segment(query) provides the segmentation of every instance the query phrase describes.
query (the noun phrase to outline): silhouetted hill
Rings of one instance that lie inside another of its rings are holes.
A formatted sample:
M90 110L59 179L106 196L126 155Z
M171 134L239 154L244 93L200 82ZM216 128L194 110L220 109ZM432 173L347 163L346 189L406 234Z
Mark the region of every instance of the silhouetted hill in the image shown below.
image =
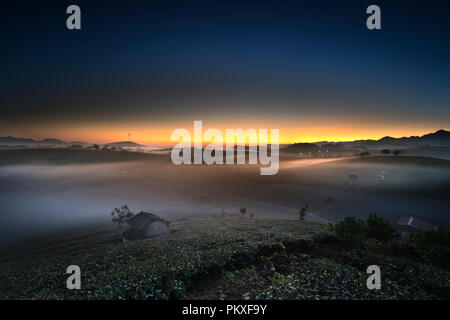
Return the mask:
M80 145L82 146L89 145L89 143L81 141L70 141L69 144L72 145Z
M32 139L28 138L24 138L8 136L6 137L0 137L0 144L11 145L37 145L39 141ZM58 139L50 138L45 138L47 139L40 140L39 143L42 145L64 145L69 144L66 142Z
M441 145L450 145L450 132L445 130L439 130L434 133L427 134L421 137L422 141L428 144Z
M439 130L434 133L427 134L422 136L413 136L407 137L395 138L388 136L382 138L378 140L369 140L357 142L353 142L345 143L347 145L354 145L358 143L367 147L401 147L405 148L425 146L450 146L450 132L445 130Z
M69 144L66 142L58 139L48 138L40 141L40 144L51 145L64 145Z
M103 145L105 146L126 147L138 147L143 146L143 145L135 143L136 142L128 141L123 141L119 142L116 142L110 143Z
M21 138L9 136L5 137L0 137L0 144L13 145L23 145L36 144L37 142L36 140L27 138Z
M353 148L345 148L342 143L337 143L321 142L319 143L299 143L293 144L287 147L282 149L283 152L293 153L298 155L302 155L306 156L311 155L323 157L340 156L349 155L349 149Z
M309 152L314 152L320 149L320 148L321 147L314 143L294 143L284 149L290 151Z
M286 150L292 150L306 152L316 152L322 148L331 149L335 151L339 149L343 149L374 148L407 148L429 146L450 146L450 132L445 130L439 130L435 132L421 136L414 136L397 138L386 136L378 140L359 140L343 142L332 143L325 141L314 143L299 143L293 144L287 147Z

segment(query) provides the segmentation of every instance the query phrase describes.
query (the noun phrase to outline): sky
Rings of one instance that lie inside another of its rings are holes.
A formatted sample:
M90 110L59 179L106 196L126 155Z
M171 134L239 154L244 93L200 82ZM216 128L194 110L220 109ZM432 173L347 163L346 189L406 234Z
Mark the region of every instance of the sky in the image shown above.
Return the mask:
M203 128L269 128L280 129L280 143L315 141L341 141L359 139L377 139L387 135L400 137L425 134L450 127L450 4L438 1L195 1L186 0L134 1L72 1L20 1L2 6L0 31L2 44L0 83L0 136L55 138L71 141L107 142L128 140L128 133L132 131L132 140L142 143L166 143L175 128L186 128L192 131L194 120L203 120ZM66 7L75 3L81 7L81 30L67 30L66 25ZM375 3L381 7L381 30L367 30L366 25L366 7Z

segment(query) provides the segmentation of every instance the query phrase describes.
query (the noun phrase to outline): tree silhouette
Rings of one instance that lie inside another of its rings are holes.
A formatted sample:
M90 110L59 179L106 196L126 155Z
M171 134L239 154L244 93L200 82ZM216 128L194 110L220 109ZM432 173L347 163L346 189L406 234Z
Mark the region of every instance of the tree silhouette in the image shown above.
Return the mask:
M304 206L304 207L300 209L299 214L300 212L300 220L305 220L307 209L308 211L309 206L308 205Z
M118 224L120 228L120 226L125 223L135 215L128 207L127 205L123 205L123 206L119 208L115 208L111 213L112 219L113 222Z

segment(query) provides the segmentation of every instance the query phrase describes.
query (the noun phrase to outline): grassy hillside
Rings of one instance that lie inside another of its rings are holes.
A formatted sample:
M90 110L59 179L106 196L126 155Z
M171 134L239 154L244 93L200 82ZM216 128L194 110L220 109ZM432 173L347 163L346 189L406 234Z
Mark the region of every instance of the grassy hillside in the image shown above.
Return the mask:
M240 218L209 218L175 222L171 224L171 234L129 243L121 243L121 230L102 232L40 247L18 260L0 262L0 298L39 299L153 299L184 298L197 299L355 299L448 298L449 272L423 263L419 259L386 249L360 250L346 247L326 231L323 225L302 221ZM371 264L378 264L382 271L382 289L378 291L367 290L365 269ZM82 274L81 290L66 290L66 267L74 264L80 266Z

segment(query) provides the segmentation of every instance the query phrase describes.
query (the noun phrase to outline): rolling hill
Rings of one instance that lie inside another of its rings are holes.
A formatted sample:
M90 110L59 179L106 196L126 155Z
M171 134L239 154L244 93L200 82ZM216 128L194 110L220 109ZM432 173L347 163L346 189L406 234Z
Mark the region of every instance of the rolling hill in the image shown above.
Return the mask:
M437 147L450 146L450 131L442 130L435 131L437 132L424 135L420 137L416 136L396 138L388 136L382 138L378 140L360 140L341 142L332 142L324 141L312 143L295 143L288 146L283 150L290 152L309 152L314 153L329 150L336 152L347 150L368 149L399 148L398 149L425 147Z
M139 147L143 146L143 145L135 143L136 142L128 141L122 141L120 142L115 142L106 144L103 146L114 147Z

